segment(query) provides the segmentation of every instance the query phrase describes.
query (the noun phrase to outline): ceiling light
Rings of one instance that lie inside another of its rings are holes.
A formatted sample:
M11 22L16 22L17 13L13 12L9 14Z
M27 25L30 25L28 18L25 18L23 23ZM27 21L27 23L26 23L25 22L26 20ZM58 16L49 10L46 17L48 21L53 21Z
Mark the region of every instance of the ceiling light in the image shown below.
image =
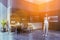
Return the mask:
M49 2L53 1L51 0L26 0L24 1L30 2L35 4L39 4Z

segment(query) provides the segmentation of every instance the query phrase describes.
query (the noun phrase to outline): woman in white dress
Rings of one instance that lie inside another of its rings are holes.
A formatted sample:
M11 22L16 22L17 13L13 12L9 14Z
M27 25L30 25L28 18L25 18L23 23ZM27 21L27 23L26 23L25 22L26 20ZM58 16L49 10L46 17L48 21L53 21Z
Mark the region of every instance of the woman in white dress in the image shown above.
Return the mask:
M49 18L47 14L46 14L44 18L44 29L43 27L44 36L47 36L48 34L49 22Z

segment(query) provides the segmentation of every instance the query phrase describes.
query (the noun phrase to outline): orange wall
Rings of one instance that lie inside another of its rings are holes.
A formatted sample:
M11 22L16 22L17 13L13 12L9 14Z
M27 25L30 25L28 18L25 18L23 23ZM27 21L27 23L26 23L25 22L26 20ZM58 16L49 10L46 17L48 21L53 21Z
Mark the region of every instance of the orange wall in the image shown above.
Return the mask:
M53 23L53 27L52 24L50 25L50 29L54 29L54 30L60 30L60 0L54 0L53 1L46 4L46 3L38 5L37 4L33 4L22 0L13 0L12 8L14 8L14 10L13 10L14 11L12 14L17 14L13 16L13 15L11 16L11 20L15 20L17 22L17 21L20 21L20 16L21 16L21 14L23 14L23 16L22 17L24 17L25 18L26 14L28 18L27 19L29 19L29 16L40 16L40 19L37 18L34 18L32 21L32 22L37 22L37 21L41 22L44 21L44 15L45 15L46 11L49 11L47 12L51 16L51 15L58 15L59 16L59 22L57 24L55 23L55 24ZM15 10L15 8L20 10ZM47 7L48 7L48 10ZM49 4L47 5L47 4ZM15 11L14 10L15 10ZM14 19L13 19L14 18ZM38 19L38 20L37 19ZM29 20L28 21L29 21ZM58 24L58 25L57 25Z

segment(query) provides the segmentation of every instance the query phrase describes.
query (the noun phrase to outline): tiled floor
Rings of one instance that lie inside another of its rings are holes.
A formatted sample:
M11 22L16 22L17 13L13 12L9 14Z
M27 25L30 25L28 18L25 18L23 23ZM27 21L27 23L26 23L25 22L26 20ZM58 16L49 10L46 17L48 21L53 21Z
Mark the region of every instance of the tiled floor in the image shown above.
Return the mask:
M60 32L54 31L49 31L49 33L47 37L42 36L43 34L44 33L40 30L35 30L37 31L34 31L30 33L25 33L19 34L6 32L0 32L0 40L60 40Z

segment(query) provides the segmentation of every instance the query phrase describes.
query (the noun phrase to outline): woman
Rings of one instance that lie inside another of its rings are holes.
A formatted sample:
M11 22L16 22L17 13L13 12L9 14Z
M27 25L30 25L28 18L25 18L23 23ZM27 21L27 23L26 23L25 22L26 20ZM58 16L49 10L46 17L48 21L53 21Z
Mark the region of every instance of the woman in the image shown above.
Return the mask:
M48 34L49 22L49 18L47 14L46 14L44 18L44 26L43 33L44 31L44 36L47 36Z

